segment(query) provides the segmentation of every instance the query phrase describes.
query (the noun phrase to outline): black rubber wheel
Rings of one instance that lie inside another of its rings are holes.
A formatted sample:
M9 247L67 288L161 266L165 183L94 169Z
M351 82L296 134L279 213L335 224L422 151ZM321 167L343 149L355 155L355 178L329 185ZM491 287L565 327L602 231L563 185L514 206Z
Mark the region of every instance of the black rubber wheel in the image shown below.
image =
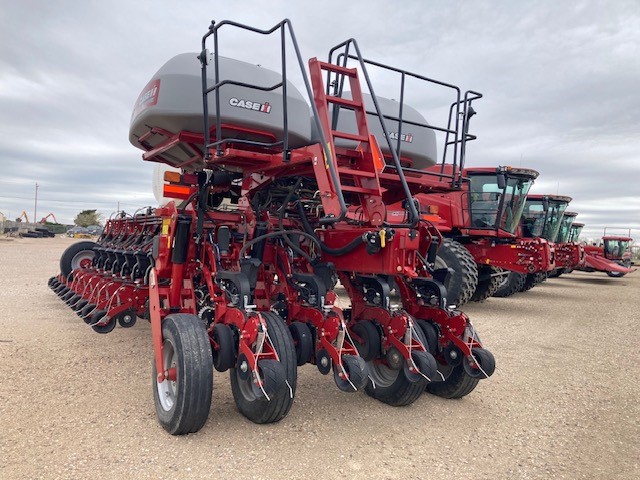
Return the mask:
M226 324L219 323L215 325L212 333L213 339L217 344L218 348L213 350L213 367L220 372L225 372L234 366L236 358L236 349L234 337L232 329Z
M90 241L81 241L71 245L65 250L60 259L60 269L62 274L65 278L69 278L70 273L75 269L79 267L88 260L89 261L93 260L95 253L93 248L97 246L97 243Z
M355 345L360 355L366 363L381 355L381 337L377 327L373 322L365 320L357 321L351 330L363 341L361 342L354 338Z
M484 379L490 377L495 371L496 364L495 363L495 359L491 352L482 348L473 348L472 351L473 356L479 364L481 369L472 367L465 359L464 366L465 373L472 378Z
M496 275L502 271L502 269L488 266L481 266L479 272L479 280L475 291L470 300L474 302L482 302L494 295L500 286L503 278L501 275Z
M427 385L427 392L440 397L450 399L456 399L464 397L473 391L479 382L479 378L470 377L465 371L463 365L453 367L443 364L438 364L439 371L445 376L445 381L433 382Z
M69 306L73 305L82 297L78 294L75 294L69 298L66 302Z
M112 332L115 328L117 323L116 318L110 318L108 322L102 325L97 324L106 314L106 310L100 310L91 315L89 324L90 323L92 328L96 333L105 334Z
M127 310L117 315L116 319L119 325L124 328L130 328L134 326L137 321L136 313L130 310Z
M309 362L310 362L313 352L313 340L311 331L307 325L303 322L295 321L290 324L289 328L296 350L296 360L297 366L302 366Z
M478 281L478 270L476 262L470 252L461 244L451 239L444 239L438 250L436 260L436 268L450 268L454 271L449 277L445 285L447 292L447 305L461 306L468 302L475 292Z
M511 296L520 291L526 279L526 275L515 272L509 272L502 280L499 287L496 291L493 296L502 298Z
M550 278L556 278L563 274L564 273L564 269L560 268L557 268L547 273L547 277Z
M412 382L407 378L404 368L392 368L384 363L375 360L367 363L369 374L369 380L365 388L365 392L370 396L384 403L394 406L404 406L409 405L416 401L424 391L428 382L422 375L417 382ZM417 328L417 336L423 344L426 344L426 340L420 328Z
M63 295L62 294L61 299L65 302L66 302L76 294L73 290L69 289L69 291Z
M54 277L50 277L47 283L48 286L51 287L55 281L57 279Z
M368 373L367 364L363 358L355 355L343 355L342 360L343 366L349 378L348 380L340 376L341 370L337 365L333 365L334 380L337 386L341 391L350 393L362 390L366 385L368 381Z
M413 351L411 355L414 362L420 373L416 372L411 372L407 363L403 367L405 375L409 381L414 382L420 381L426 376L432 382L437 374L437 363L434 357L429 352L423 351Z
M439 333L437 327L432 323L421 319L415 320L424 335L428 345L428 350L431 354L435 354L438 350L439 344Z
M76 313L80 314L81 310L87 305L88 301L83 299L81 300L79 300L72 308Z
M545 281L547 277L546 272L537 272L539 273L527 274L527 275L523 284L520 291L525 292L531 289L537 285Z
M237 368L230 372L231 388L237 408L247 418L255 423L261 424L277 422L286 416L292 406L297 384L297 369L296 352L291 333L280 316L273 312L262 312L261 314L266 321L269 337L278 355L285 374L284 382L279 391L270 396L270 401L255 392L251 378L245 381L240 378ZM263 366L263 374L268 375L271 370L268 363L266 371Z
M153 395L158 421L171 435L179 435L196 432L204 426L210 410L213 384L213 369L210 342L204 325L196 315L186 314L170 314L162 321L163 348L165 369L176 368L176 381L166 379L162 382L158 382L155 361L153 361Z
M622 272L613 272L607 271L609 272L606 272L609 277L616 278L620 278L624 276L626 274Z
M83 319L84 319L85 323L91 323L91 315L88 315L96 308L96 304L87 304L82 309L79 314Z

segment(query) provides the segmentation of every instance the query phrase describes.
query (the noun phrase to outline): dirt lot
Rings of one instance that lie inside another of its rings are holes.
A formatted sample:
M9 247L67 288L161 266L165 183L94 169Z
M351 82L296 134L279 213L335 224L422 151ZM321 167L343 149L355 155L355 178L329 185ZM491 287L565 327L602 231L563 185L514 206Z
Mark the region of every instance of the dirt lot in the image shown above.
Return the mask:
M119 328L107 336L94 333L46 287L47 278L56 273L59 256L72 239L49 239L24 239L0 242L0 356L6 363L0 386L0 479L69 478L377 478L545 479L556 478L640 479L639 333L640 271L619 280L601 274L576 273L549 281L527 293L507 299L495 299L466 307L488 348L495 354L499 370L465 399L453 401L425 395L409 408L390 408L362 394L339 393L330 377L323 377L310 365L300 368L297 397L289 416L276 425L256 426L235 411L227 374L215 374L213 403L207 425L197 434L172 438L157 424L151 393L151 348L149 323L141 321L130 330Z

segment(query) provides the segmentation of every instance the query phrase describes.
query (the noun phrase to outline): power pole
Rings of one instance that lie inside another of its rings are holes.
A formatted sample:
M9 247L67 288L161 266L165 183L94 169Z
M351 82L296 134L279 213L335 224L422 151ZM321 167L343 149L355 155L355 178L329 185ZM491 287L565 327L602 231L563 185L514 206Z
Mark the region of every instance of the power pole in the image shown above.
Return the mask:
M35 196L34 209L34 213L33 222L36 223L37 223L37 204L38 190L39 186L36 181L35 188Z

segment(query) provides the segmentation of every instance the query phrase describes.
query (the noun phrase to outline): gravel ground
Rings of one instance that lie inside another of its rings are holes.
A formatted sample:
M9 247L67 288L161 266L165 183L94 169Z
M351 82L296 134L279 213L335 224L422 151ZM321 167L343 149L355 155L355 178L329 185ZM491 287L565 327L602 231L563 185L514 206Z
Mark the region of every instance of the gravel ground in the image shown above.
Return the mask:
M149 323L141 321L132 329L118 328L108 336L95 334L45 286L48 278L57 273L59 258L71 238L0 240L0 357L8 362L0 386L0 479L73 478L291 478L304 479L333 478L590 479L640 479L640 409L638 404L640 340L638 332L640 272L618 279L580 272L549 280L527 293L505 299L496 298L466 307L484 342L497 358L498 372L463 400L445 400L426 394L410 407L392 409L362 394L343 394L311 365L300 368L297 396L290 414L278 424L254 426L235 410L227 374L215 374L213 400L208 422L199 433L181 437L170 437L156 422L151 390L151 347Z

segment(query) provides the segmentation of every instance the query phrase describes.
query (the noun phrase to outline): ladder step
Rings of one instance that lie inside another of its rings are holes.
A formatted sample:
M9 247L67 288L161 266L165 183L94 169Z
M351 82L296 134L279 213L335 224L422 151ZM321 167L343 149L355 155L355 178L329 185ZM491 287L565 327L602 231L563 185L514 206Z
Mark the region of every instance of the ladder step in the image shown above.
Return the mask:
M317 62L321 69L337 73L343 74L350 77L357 77L357 70L354 68L348 68L337 65L319 61Z
M377 175L373 172L358 170L348 168L344 167L339 167L338 170L339 173L353 176L354 177L375 178L376 176Z
M354 186L342 185L341 188L342 191L357 193L370 195L374 195L378 196L380 195L380 191L374 189L370 189L361 187Z
M333 137L336 137L359 142L368 142L369 140L367 136L357 135L359 134L353 134L345 132L332 130L331 134L332 132Z
M362 103L352 100L334 96L327 95L326 98L327 102L339 105L346 108L355 109L362 109Z

